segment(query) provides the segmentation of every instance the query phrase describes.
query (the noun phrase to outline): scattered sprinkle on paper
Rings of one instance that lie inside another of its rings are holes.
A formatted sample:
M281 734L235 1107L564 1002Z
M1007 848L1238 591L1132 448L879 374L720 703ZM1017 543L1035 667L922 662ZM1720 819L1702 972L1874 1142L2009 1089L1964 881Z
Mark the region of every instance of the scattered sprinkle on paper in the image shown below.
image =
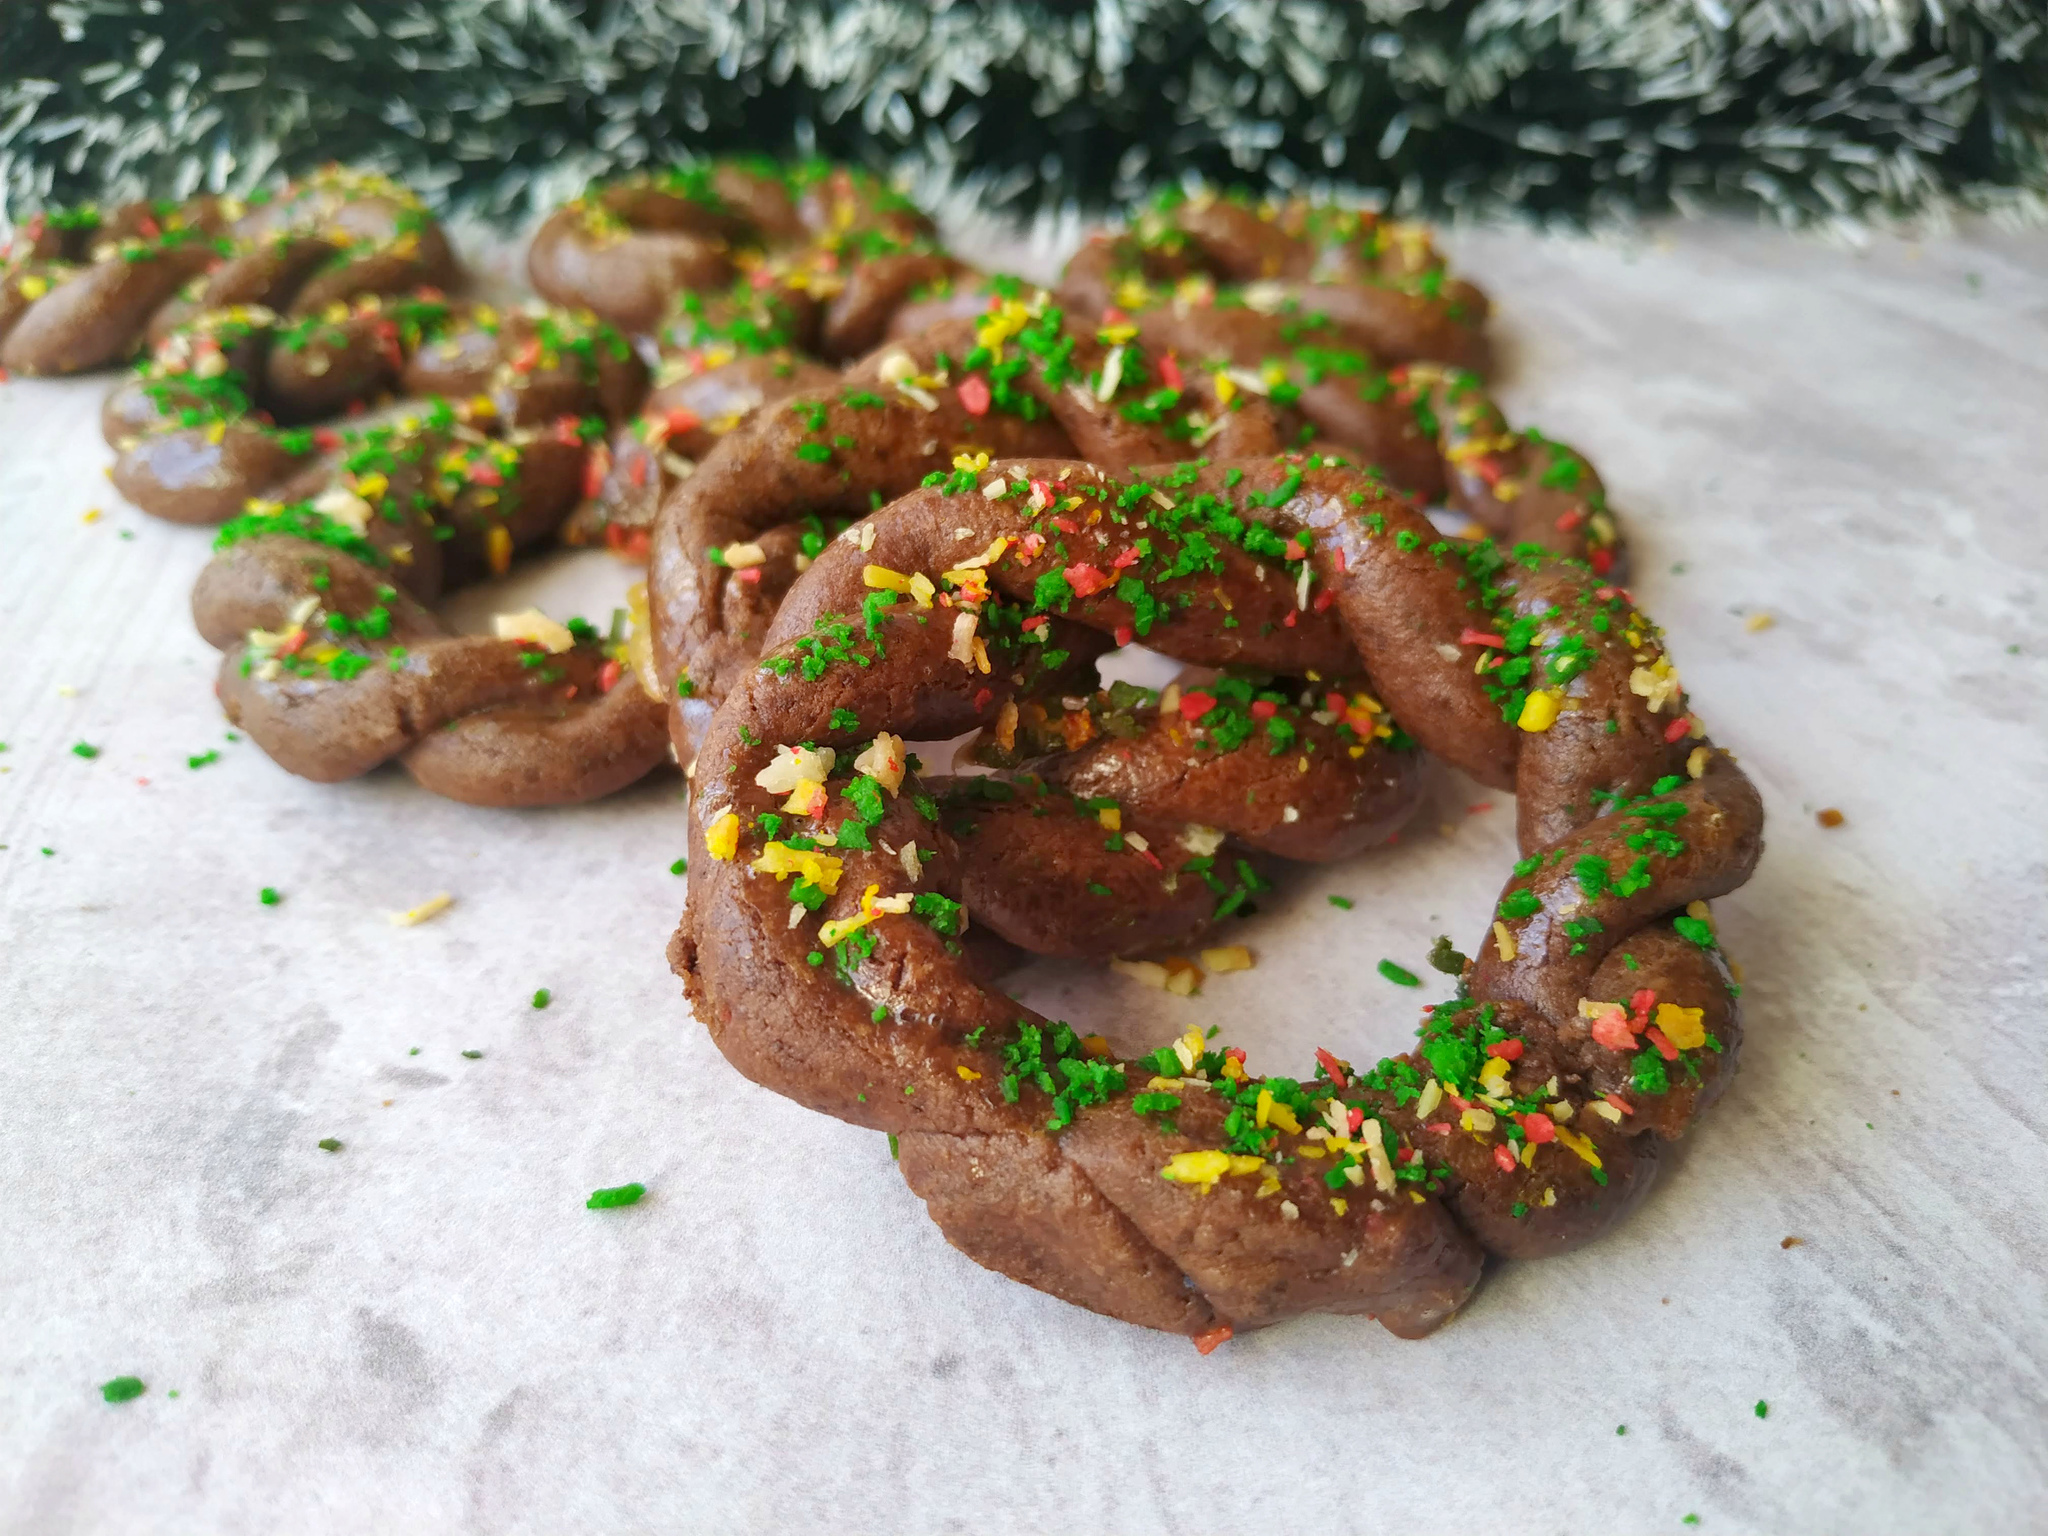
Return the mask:
M320 1140L317 1144L319 1149L332 1153L342 1150L344 1144L338 1138L328 1137Z
M445 892L434 896L422 903L403 912L390 914L390 921L397 926L414 926L431 920L452 905L453 897Z
M552 999L550 989L543 987L534 992L531 999L531 1006L536 1009L544 1009L548 1007Z
M1823 808L1816 813L1816 821L1821 827L1832 829L1842 826L1845 822L1845 815L1837 808Z
M142 1395L146 1389L141 1379L134 1376L118 1376L100 1385L100 1389L104 1400L109 1403L124 1403Z
M259 891L259 899L262 905L275 906L281 901L281 894L276 888L265 886Z
M636 1181L621 1186L598 1189L592 1192L586 1203L586 1209L608 1209L634 1205L646 1194L645 1186Z
M1774 616L1767 612L1760 611L1750 615L1745 622L1745 629L1752 633L1760 632L1771 628L1776 623Z

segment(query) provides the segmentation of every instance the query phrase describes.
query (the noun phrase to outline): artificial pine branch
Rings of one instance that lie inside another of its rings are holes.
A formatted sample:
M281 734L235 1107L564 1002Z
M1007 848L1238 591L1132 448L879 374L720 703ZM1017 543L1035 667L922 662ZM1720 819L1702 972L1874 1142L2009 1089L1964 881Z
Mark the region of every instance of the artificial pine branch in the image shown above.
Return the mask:
M1915 216L1966 206L2037 218L2048 211L2048 17L2039 0L1196 0L968 0L931 6L906 0L418 0L283 4L244 0L14 0L0 12L0 197L15 211L53 201L240 188L337 158L402 174L441 205L513 218L562 197L590 176L722 151L821 152L899 171L1005 210L1104 206L1183 179L1362 191L1403 210L1577 222L1745 204L1792 223Z

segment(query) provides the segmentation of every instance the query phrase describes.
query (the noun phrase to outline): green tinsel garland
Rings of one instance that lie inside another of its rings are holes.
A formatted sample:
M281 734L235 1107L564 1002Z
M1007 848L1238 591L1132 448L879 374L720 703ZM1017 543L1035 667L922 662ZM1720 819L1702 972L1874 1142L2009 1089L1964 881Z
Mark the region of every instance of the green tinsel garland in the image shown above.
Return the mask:
M1894 218L1969 206L2034 219L2048 212L2048 7L2040 0L1119 0L967 0L930 6L901 0L469 0L296 4L232 0L7 0L0 4L0 210L81 199L236 188L337 158L391 169L443 206L513 217L569 194L589 176L727 150L814 151L904 172L999 208L1100 207L1169 180L1362 190L1406 212L1499 215L1574 223L1743 203L1791 222Z

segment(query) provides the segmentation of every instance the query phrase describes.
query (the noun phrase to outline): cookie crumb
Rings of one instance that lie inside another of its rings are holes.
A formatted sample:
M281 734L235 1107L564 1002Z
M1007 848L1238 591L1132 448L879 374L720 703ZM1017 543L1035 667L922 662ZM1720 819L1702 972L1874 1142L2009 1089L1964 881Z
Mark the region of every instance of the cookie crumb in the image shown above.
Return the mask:
M1818 811L1815 819L1820 826L1831 829L1843 825L1845 821L1844 814L1837 808L1825 808Z

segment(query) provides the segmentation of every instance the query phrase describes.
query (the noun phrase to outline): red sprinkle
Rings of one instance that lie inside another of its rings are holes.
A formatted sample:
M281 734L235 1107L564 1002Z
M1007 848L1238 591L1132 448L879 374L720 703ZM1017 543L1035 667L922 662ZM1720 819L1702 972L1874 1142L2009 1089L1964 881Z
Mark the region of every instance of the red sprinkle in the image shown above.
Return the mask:
M1069 584L1076 596L1085 598L1099 592L1112 585L1111 577L1092 564L1082 562L1069 566L1064 573Z
M1312 604L1313 611L1320 613L1326 611L1333 603L1335 599L1334 589L1326 588L1317 594Z
M1272 701L1260 699L1253 701L1248 709L1252 719L1263 721L1271 718L1277 713L1278 705Z
M615 658L607 661L599 673L598 684L600 692L607 694L618 681L622 670L620 664Z
M1631 1116L1634 1112L1633 1106L1616 1093L1609 1093L1604 1096L1607 1103L1622 1113Z
M586 498L594 499L601 494L609 465L609 454L600 448L586 457L583 480L583 493Z
M340 434L330 428L316 428L312 434L315 445L323 451L331 451L339 447L342 440Z
M1505 648L1505 642L1502 636L1468 627L1461 632L1459 643L1466 645L1477 645L1495 648Z
M1528 1141L1535 1145L1555 1141L1556 1131L1555 1123L1548 1114L1541 1112L1531 1112L1517 1117Z
M1283 627L1294 628L1297 624L1297 614L1293 611L1289 611L1285 616L1283 620Z
M1489 1045L1486 1052L1489 1056L1511 1061L1519 1060L1524 1052L1524 1042L1518 1039L1507 1039Z
M1049 621L1049 616L1041 614L1032 616L1024 620L1020 627L1023 632L1032 632L1045 626Z
M678 406L668 411L665 418L668 433L672 436L683 435L696 429L700 424L700 419L695 412Z
M1639 1033L1648 1026L1651 1010L1656 1004L1656 994L1654 990L1646 988L1637 990L1632 996L1630 1002L1630 1026L1633 1031Z
M985 687L977 692L973 701L973 707L977 710L984 709L994 696L992 690Z
M1185 388L1184 380L1176 356L1169 351L1159 362L1159 370L1163 382L1167 387L1177 391Z
M1114 638L1118 646L1127 646L1134 642L1135 633L1132 627L1128 625L1119 625L1114 632Z
M1206 1356L1234 1335L1231 1325L1225 1324L1192 1336L1192 1341L1200 1354Z
M762 567L758 566L743 568L735 573L736 579L742 582L752 584L758 584L762 578Z
M1624 1052L1633 1050L1635 1042L1625 1015L1618 1008L1605 1011L1593 1021L1590 1033L1595 1042L1613 1051Z
M1183 718L1191 722L1200 719L1216 707L1215 697L1197 690L1184 693L1180 701L1180 708Z
M1494 1145L1493 1155L1496 1165L1504 1172L1514 1172L1517 1166L1515 1155L1505 1143Z
M1613 549L1604 547L1589 551L1588 562L1596 574L1605 575L1611 568L1614 562Z
M1284 548L1284 558L1291 560L1300 560L1305 558L1308 552L1306 548L1296 539L1290 537Z
M991 394L987 382L979 375L971 375L957 387L956 393L963 407L971 415L978 417L987 414L991 403Z
M1563 513L1554 521L1557 529L1568 532L1576 528L1585 520L1584 515L1580 510L1573 508Z
M1646 1037L1665 1060L1676 1060L1680 1054L1678 1049L1660 1029L1653 1025L1646 1030Z
M1690 720L1688 716L1682 716L1674 720L1664 733L1664 739L1667 744L1675 743L1683 738L1688 732L1690 728Z
M1328 1075L1330 1079L1340 1090L1348 1086L1348 1078L1339 1059L1326 1049L1318 1047L1315 1051L1315 1058Z

